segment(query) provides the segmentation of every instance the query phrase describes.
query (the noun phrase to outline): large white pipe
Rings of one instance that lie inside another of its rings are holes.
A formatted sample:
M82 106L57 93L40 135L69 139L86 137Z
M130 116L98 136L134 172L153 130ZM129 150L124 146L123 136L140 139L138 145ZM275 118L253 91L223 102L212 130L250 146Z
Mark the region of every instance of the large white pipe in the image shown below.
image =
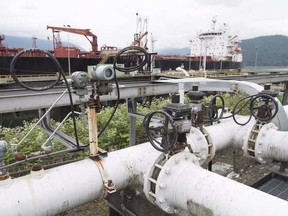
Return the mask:
M211 126L203 127L202 133L198 128L192 127L190 131L187 135L187 143L191 146L194 153L199 159L199 163L202 164L206 161L208 161L214 157L217 152L229 147L232 147L238 149L247 149L244 145L248 143L244 141L247 139L255 123L255 119L251 119L247 124L243 126L235 123L233 119L229 118L219 124L215 124ZM248 116L237 116L237 121L243 123L248 121ZM210 149L207 145L211 145ZM207 137L205 139L204 133Z
M85 203L99 198L105 194L101 176L95 164L92 160L85 160L75 163L51 169L44 172L40 171L34 172L27 176L15 179L10 179L0 182L0 199L2 204L0 206L0 215L7 216L21 215L25 216L34 215L54 215L76 207L83 203Z
M260 128L257 137L253 137L255 140L255 145L253 151L255 151L255 158L258 162L263 163L269 162L274 160L284 162L288 162L288 131L279 131L274 123L269 123ZM250 134L256 122L253 118L246 125L242 126L235 123L233 119L227 120L219 124L214 125L206 127L205 129L214 148L216 152L224 149L228 147L231 147L239 149L243 149L245 155L250 155L246 152L248 148L248 140L251 139ZM245 122L249 117L241 117L238 122ZM194 133L191 133L187 135L190 140ZM196 145L201 145L197 141Z
M90 201L104 197L106 193L106 189L103 185L103 180L111 179L117 190L137 184L143 184L144 180L143 176L149 168L154 166L154 161L160 156L160 152L156 151L149 143L128 148L111 153L97 164L94 160L89 159L44 171L36 171L29 175L21 178L4 180L0 182L0 211L1 215L9 216L20 215L55 215ZM168 160L164 165L163 171L159 174L157 190L156 193L159 198L159 205L167 202L167 208L163 208L166 212L171 212L170 204L175 212L182 210L187 211L196 215L242 215L280 215L279 212L288 212L288 203L279 199L233 181L204 170L198 165L194 164L197 160L190 152L183 152L177 154ZM183 157L178 160L174 157Z
M102 198L106 195L107 191L104 185L110 178L118 191L132 185L144 183L143 176L148 167L153 166L154 161L161 155L148 143L128 148L111 153L99 162L88 159L48 170L46 171L35 171L31 174L22 178L4 180L0 181L0 215L10 216L17 215L54 215L66 211L75 207L93 200ZM262 215L262 209L266 209L267 205L264 203L271 203L274 207L270 210L265 210L267 216L273 211L277 212L277 208L284 208L288 210L286 205L280 200L240 184L236 183L212 173L208 172L193 164L185 165L182 161L175 171L173 167L173 176L176 172L175 176L171 181L168 177L161 179L169 185L174 185L170 195L174 206L180 209L186 209L191 212L201 210L205 211L209 209L219 215L238 215L234 211L239 212L239 215L251 215L251 208L244 207L249 204L253 206L253 212L257 210L253 215ZM288 136L288 132L279 132L272 122L262 128L259 133L255 148L257 157L261 157L265 160L271 159L287 161L288 155L288 145L286 145ZM232 121L228 120L218 125L214 125L206 128L206 129L217 151L227 147L231 143L235 143L236 148L242 146L244 134L249 134L252 123L244 126L237 125ZM191 139L195 147L200 142L201 149L205 147L204 136L200 135ZM245 198L248 200L244 206ZM249 214L244 210L249 209Z
M234 181L224 177L203 169L195 163L195 158L186 152L182 152L175 155L168 160L164 165L157 179L156 192L156 202L159 207L170 213L179 213L185 215L188 211L189 215L206 216L218 215L221 216L248 216L252 215L271 216L284 216L288 211L288 202L260 191Z
M220 123L221 124L216 124L211 126L205 127L206 130L208 134L212 141L212 144L216 146L215 147L216 152L224 149L228 147L232 147L240 149L243 147L244 139L244 138L248 132L249 134L252 128L255 123L255 119L251 119L247 124L243 126L243 125L236 124L232 118L230 118L230 119ZM237 120L241 123L247 122L248 118L248 116L239 116L238 115Z
M288 116L288 105L284 105L286 106L283 106L283 108L287 116Z
M102 198L106 195L106 190L102 183L110 178L118 191L130 185L143 183L143 174L159 155L160 153L153 148L150 144L144 144L110 153L101 161L96 162L90 159L84 160L44 171L34 171L29 175L15 179L11 179L0 181L0 215L11 216L20 215L24 216L43 215L55 215L75 207L93 200Z
M256 158L258 162L262 163L274 161L288 162L288 132L286 131L278 131L278 129L273 123L269 123L269 124L264 125L260 130L256 140L255 149L255 158Z

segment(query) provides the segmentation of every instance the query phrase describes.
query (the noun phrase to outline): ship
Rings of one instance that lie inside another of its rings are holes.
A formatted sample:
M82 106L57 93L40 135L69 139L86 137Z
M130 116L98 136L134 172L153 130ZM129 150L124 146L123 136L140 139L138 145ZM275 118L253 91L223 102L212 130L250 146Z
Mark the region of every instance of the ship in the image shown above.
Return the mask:
M214 71L231 70L241 70L242 66L242 57L239 37L230 33L228 26L225 23L216 29L216 19L213 18L211 27L208 31L201 32L194 38L190 40L190 55L161 55L154 52L150 53L150 60L151 64L147 68L151 71L168 71L175 70L179 67L186 70L210 70ZM72 28L69 26L63 27L47 26L47 29L51 29L53 34L53 50L49 50L56 58L65 72L70 73L76 71L87 71L88 66L95 65L100 63L113 64L113 57L119 51L117 47L104 45L98 49L97 36L88 29L82 29ZM16 69L18 74L45 74L57 70L56 66L51 63L51 59L48 58L36 48L36 39L34 36L31 51L23 54L17 61ZM6 75L10 73L10 65L12 60L15 55L23 50L23 48L8 48L3 42L5 38L4 35L0 35L0 75ZM91 51L81 51L78 47L70 46L64 46L61 41L60 32L66 32L83 35L88 39L92 47ZM148 30L139 32L134 35L134 41L130 44L133 46L141 46L147 50L147 40Z
M178 66L188 70L208 70L212 71L235 70L241 70L242 64L243 59L240 46L241 42L237 34L231 33L229 26L225 23L218 26L216 25L217 21L215 16L212 20L211 28L206 31L203 31L197 34L196 37L190 40L190 54L186 55L155 55L155 67L165 71L170 70L176 70Z
M107 53L115 53L117 50L117 48L112 46L102 46L98 52L98 47L97 36L88 29L79 29L67 27L63 27L47 26L47 29L52 29L53 37L53 50L46 50L43 52L37 48L36 41L36 37L31 38L33 39L32 47L29 51L22 54L20 58L17 59L17 64L14 68L17 70L17 74L23 75L28 74L48 74L57 71L56 65L52 63L51 59L47 57L45 53L47 51L53 54L58 61L62 68L66 72L83 71L87 71L87 65L97 65L106 54L106 63L111 63L114 61L107 57ZM4 44L5 36L0 34L0 75L6 75L10 73L10 65L14 57L18 54L24 50L24 48L10 48ZM82 51L79 47L71 46L68 42L68 46L64 46L61 41L60 34L63 31L77 34L84 35L89 41L92 47L92 51Z

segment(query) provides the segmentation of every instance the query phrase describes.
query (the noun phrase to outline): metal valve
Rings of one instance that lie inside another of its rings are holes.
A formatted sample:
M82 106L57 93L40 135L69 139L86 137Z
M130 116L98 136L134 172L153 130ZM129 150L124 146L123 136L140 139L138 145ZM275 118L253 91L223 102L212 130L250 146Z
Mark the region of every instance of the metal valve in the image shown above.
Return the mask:
M164 107L163 110L160 110L147 114L144 119L143 124L147 133L150 142L154 148L165 153L175 154L176 153L183 150L187 146L186 139L186 133L190 131L191 127L191 120L190 122L191 114L191 106L182 104L176 102L179 102L179 95L174 95L171 103Z

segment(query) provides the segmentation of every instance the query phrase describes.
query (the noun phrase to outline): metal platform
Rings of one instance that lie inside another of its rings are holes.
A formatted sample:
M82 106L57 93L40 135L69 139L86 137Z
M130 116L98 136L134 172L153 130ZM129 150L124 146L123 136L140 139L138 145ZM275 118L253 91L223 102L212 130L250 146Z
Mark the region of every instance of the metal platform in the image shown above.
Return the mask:
M145 80L138 81L130 77L131 80L120 83L120 98L122 99L142 97L178 93L180 87L179 83L183 83L183 91L190 91L192 83L199 85L199 90L202 91L211 90L211 81L208 86L206 83L206 78L200 77L196 78L181 79L173 77L173 78L161 75L151 77L145 76ZM44 92L39 92L31 91L21 88L9 88L16 84L10 83L0 85L0 113L10 113L31 110L36 110L48 107L62 94L65 89L63 85L56 88L50 89ZM252 75L248 76L244 75L238 76L230 76L213 78L209 78L208 80L227 80L227 86L222 86L221 82L213 83L212 89L220 91L231 91L231 88L236 87L230 82L237 81L247 81L258 84L288 82L288 73L284 72L274 73L275 72L261 75ZM108 95L101 96L101 101L112 101L117 99L117 92L115 88L113 88L113 92ZM61 99L57 105L58 107L70 105L69 100L67 95ZM73 94L73 100L76 105L77 103L78 97ZM43 85L43 80L37 84L39 85ZM166 80L170 78L170 82ZM154 82L150 80L154 80Z
M288 201L288 177L283 175L281 175L275 172L272 172L266 176L254 184L253 183L252 187L269 194L285 200Z
M38 92L27 90L22 88L16 89L0 89L0 113L7 113L24 111L31 110L36 110L44 108L50 107L63 92L67 88L63 86L63 87L54 88L43 92ZM175 83L164 83L138 82L132 83L120 83L120 99L133 98L148 96L169 94L178 92L178 85ZM117 93L116 88L113 88L113 92L110 94L101 96L101 101L110 101L117 100ZM57 107L68 106L70 103L67 93L65 96L57 103ZM73 94L72 96L74 104L78 104L79 97ZM88 94L86 97L87 101L89 97Z

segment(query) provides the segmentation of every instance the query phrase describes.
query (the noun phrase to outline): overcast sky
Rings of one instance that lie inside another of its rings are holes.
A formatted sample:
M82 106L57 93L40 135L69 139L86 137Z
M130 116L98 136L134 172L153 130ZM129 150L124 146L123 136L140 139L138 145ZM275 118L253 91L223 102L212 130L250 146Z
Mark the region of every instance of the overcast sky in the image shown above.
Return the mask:
M6 35L25 36L45 39L49 36L52 41L52 31L46 29L46 25L57 26L69 25L75 28L89 28L92 32L98 36L98 42L99 46L106 44L121 47L129 46L133 39L133 35L136 30L136 12L140 16L148 19L148 26L149 36L152 33L157 42L155 42L155 49L167 47L179 47L177 48L189 47L189 40L196 36L197 32L201 30L206 30L210 28L212 18L216 15L218 24L224 23L228 24L232 32L239 34L240 39L247 39L259 36L280 34L288 36L288 5L287 0L275 0L271 1L265 0L143 0L141 1L133 0L49 0L45 1L41 0L1 0L0 27L0 33ZM70 42L76 43L85 48L90 49L89 42L82 36L73 34L61 33L61 37L62 41L67 41L68 37Z

